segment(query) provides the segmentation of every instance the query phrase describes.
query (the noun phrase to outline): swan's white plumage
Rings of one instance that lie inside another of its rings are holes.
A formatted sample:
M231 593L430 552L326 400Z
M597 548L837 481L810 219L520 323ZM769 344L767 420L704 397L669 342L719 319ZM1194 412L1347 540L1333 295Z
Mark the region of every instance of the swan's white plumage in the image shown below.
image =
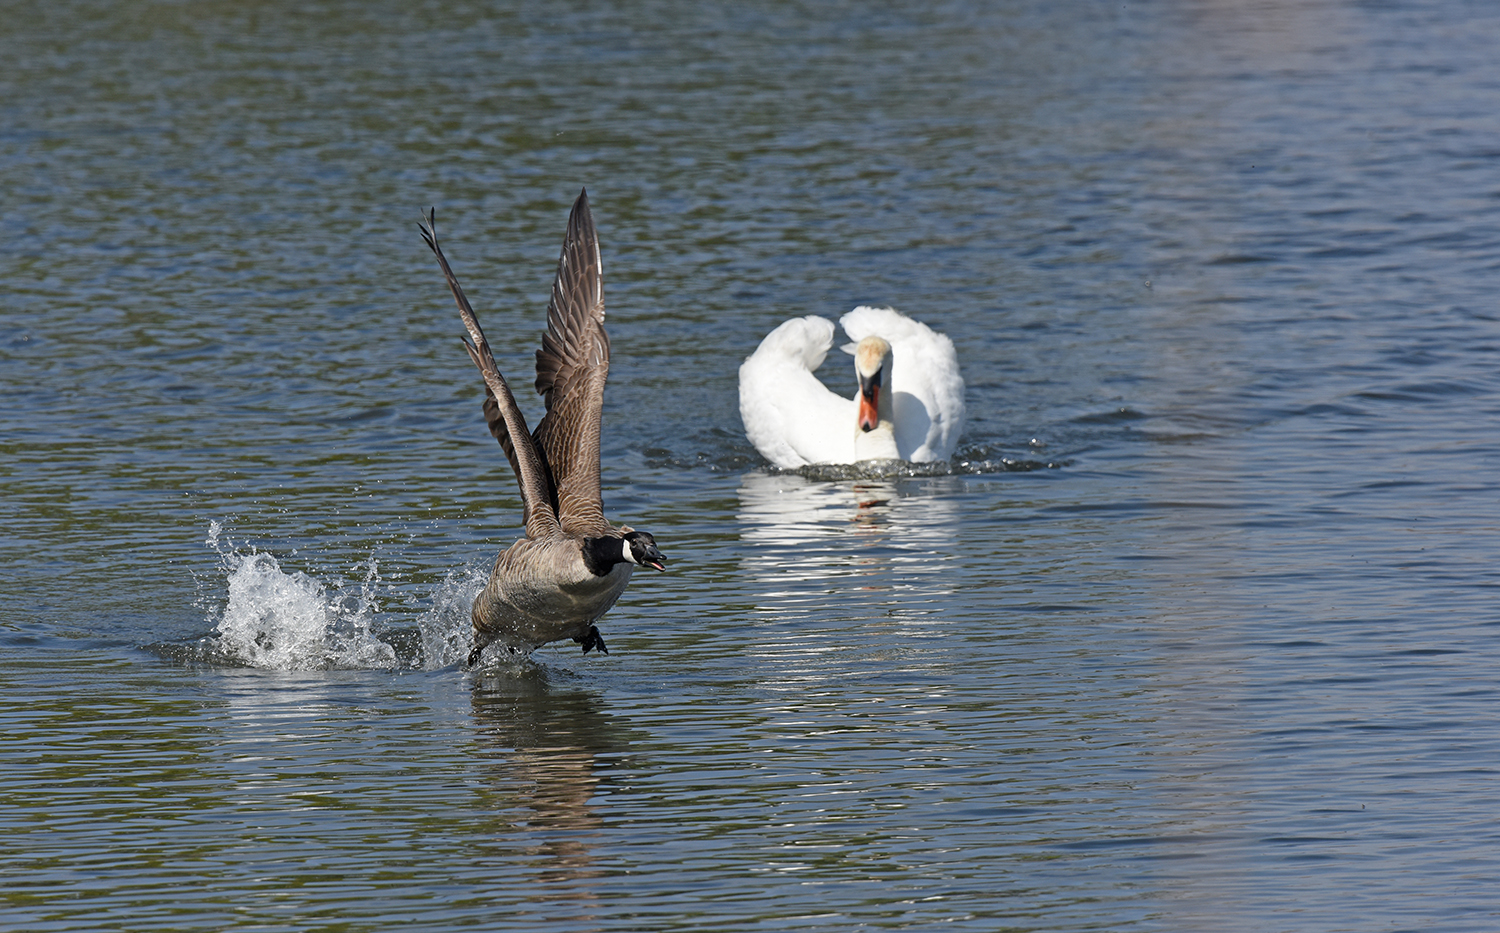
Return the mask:
M852 453L856 408L854 400L837 397L819 382L812 372L822 364L833 344L834 324L815 315L785 321L764 338L757 350L740 367L741 412L747 435L761 453L778 466L793 467L816 462L835 462ZM826 426L834 424L846 426L847 430L829 431Z
M792 468L815 463L851 463L866 459L892 457L917 462L948 459L955 449L964 421L964 387L951 339L892 309L861 306L844 315L839 323L854 343L842 348L852 353L855 342L869 336L880 336L892 345L892 361L887 388L892 398L895 444L858 430L856 401L830 392L813 374L833 346L833 323L815 315L788 320L773 330L740 368L740 408L747 436L764 457L780 468Z

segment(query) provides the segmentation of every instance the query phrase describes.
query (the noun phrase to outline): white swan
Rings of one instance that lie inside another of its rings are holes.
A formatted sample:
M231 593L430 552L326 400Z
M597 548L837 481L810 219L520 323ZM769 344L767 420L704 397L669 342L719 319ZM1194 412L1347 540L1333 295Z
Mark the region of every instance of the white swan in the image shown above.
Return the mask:
M951 339L892 309L859 306L839 320L846 334L857 343L842 348L854 354L859 391L853 399L840 397L825 387L814 374L833 345L834 324L821 317L809 316L786 321L771 332L739 369L740 409L747 437L761 454L779 468L793 468L811 464L858 462L871 459L897 459L918 462L949 459L955 448L964 423L964 386Z

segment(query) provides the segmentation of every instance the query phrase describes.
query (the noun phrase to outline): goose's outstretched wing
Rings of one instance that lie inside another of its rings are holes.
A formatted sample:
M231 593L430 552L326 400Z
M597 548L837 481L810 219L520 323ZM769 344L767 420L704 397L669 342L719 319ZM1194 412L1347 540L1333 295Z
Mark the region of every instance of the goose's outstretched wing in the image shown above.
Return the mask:
M425 224L419 224L424 240L435 254L458 307L470 338L463 341L469 356L481 373L487 388L485 412L490 429L505 451L521 486L526 534L534 539L554 532L560 527L551 499L551 486L546 463L537 448L507 382L497 368L490 348L471 306L438 243L435 232L435 210L429 210Z
M611 347L603 325L602 267L596 231L585 190L572 206L548 309L548 327L536 356L536 387L545 399L546 413L536 428L535 440L550 468L559 522L566 532L581 534L602 534L610 529L602 509L600 471L601 415Z

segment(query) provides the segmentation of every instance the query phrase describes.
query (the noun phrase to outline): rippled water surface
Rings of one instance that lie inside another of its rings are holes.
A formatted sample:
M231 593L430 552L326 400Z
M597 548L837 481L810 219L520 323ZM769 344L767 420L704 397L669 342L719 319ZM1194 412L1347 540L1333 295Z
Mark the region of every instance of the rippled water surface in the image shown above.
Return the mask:
M1493 930L1500 926L1499 573L1500 9L1423 0L1088 3L493 5L438 3L12 4L0 7L0 394L0 926L25 931L104 930ZM461 325L415 222L428 205L513 385L526 386L569 203L587 185L601 233L613 353L602 464L609 515L655 532L671 567L635 581L603 626L612 655L553 645L522 665L463 671L468 606L496 552L520 532L516 486L480 417L481 385L458 342ZM740 433L737 365L781 319L891 303L953 337L968 385L969 424L953 462L881 475L771 472Z

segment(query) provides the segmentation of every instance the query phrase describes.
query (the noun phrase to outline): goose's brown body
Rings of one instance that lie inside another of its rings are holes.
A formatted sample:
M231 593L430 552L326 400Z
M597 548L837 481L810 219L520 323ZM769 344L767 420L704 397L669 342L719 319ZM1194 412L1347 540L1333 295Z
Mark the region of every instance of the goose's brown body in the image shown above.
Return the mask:
M552 641L567 639L585 642L594 623L612 607L627 588L634 567L629 563L616 564L603 576L591 573L581 556L580 540L571 536L540 539L523 538L499 555L487 584L473 604L472 614L478 651L490 640L502 643L513 652L523 654Z
M572 208L548 308L548 327L536 356L536 389L544 396L546 413L531 434L507 383L499 371L475 315L437 242L430 215L422 233L439 261L469 333L465 346L487 385L484 412L490 430L505 451L521 487L526 535L499 555L486 585L473 604L474 647L469 659L472 665L490 642L498 641L516 653L526 653L541 645L566 638L606 650L593 623L614 605L626 588L636 563L663 570L663 559L650 535L611 525L603 515L600 484L600 437L603 394L609 363L609 341L604 329L601 263L596 231L585 191Z

